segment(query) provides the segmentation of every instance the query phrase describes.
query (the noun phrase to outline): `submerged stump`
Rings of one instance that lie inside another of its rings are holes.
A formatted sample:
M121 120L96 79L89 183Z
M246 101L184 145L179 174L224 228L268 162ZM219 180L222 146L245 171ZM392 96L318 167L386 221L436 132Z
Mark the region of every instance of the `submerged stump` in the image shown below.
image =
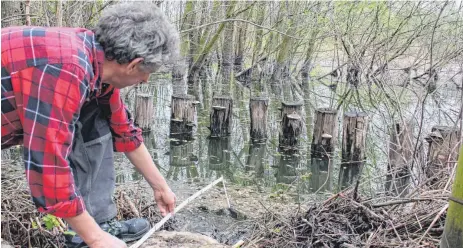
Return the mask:
M135 124L139 127L144 131L149 131L151 130L151 126L154 122L155 112L154 104L153 101L154 97L152 94L144 93L139 93L136 95L135 110L135 116L134 120Z
M247 167L245 167L249 170L254 170L256 174L256 178L263 178L264 174L265 166L265 161L267 154L267 150L266 143L251 143L249 149L249 156L247 159Z
M281 127L279 135L279 146L282 151L297 151L299 148L299 137L302 132L303 127L303 123L301 111L302 107L302 102L282 102L281 115Z
M230 162L231 154L230 155L231 150L230 141L229 137L225 137L223 138L213 138L209 139L208 153L209 163L209 169L213 171L224 171L228 170Z
M196 106L198 102L194 100L194 96L190 95L173 95L172 98L171 112L170 133L171 138L179 139L192 140L194 133L194 129L196 125Z
M331 190L331 175L334 153L337 146L337 109L322 108L315 111L315 121L313 134L313 138L311 146L311 169L312 175L310 180L311 184L311 189L315 192L321 189L324 190Z
M443 126L434 126L432 129L430 134L424 139L428 142L429 146L427 157L427 162L425 170L425 174L429 179L428 184L432 185L439 181L440 178L448 178L457 160L458 152L460 144L460 133L458 128Z
M407 123L395 123L390 129L389 157L388 170L386 177L385 189L388 194L399 196L407 195L407 188L410 178L410 164L412 160L413 152L412 138L413 126L411 122Z
M170 151L169 156L170 166L166 176L168 179L177 180L186 178L190 179L199 177L199 174L197 166L198 160L198 156L194 155L193 142L189 141L184 142L174 141L170 141Z
M267 114L269 99L266 97L254 97L250 99L250 112L251 122L250 135L252 142L259 142L267 140Z
M340 180L339 184L343 190L353 184L358 180L363 168L365 160L365 148L368 124L368 117L366 113L358 112L349 112L344 115L343 126L342 153L342 158L339 179Z
M300 166L301 161L301 156L298 154L283 154L280 158L278 170L276 171L276 175L275 175L277 184L278 183L289 184L293 184L297 179L299 174L297 170Z
M217 96L213 98L212 104L212 108L210 116L210 126L209 128L211 132L211 137L224 137L229 136L231 132L232 118L233 101L231 97L227 96Z

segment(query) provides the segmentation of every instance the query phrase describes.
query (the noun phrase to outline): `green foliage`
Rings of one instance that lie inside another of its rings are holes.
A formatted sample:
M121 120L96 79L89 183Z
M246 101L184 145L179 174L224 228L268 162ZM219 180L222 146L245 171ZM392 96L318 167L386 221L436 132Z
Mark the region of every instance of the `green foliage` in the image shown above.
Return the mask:
M60 225L59 221L58 221L57 217L49 214L48 214L42 218L42 222L43 221L45 225L47 230L51 230L55 227L59 227Z
M278 183L274 185L273 184L271 191L270 198L280 198L284 196L288 191L290 189L291 185L286 184L282 183Z

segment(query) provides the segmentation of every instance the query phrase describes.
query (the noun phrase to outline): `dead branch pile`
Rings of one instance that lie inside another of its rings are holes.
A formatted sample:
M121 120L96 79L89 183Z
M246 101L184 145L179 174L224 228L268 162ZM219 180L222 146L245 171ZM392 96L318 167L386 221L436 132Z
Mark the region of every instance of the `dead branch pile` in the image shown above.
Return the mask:
M2 172L1 189L2 193L1 202L1 236L3 240L10 244L22 247L64 247L64 236L60 235L64 230L62 225L56 227L50 230L46 229L42 219L43 215L38 213L32 202L27 186L21 166L2 166ZM38 223L36 229L32 223Z
M56 226L52 228L47 228L43 218L45 215L38 212L35 207L31 199L22 166L2 166L1 196L1 238L9 244L20 247L64 247L65 239L63 234L68 228L67 224L58 217ZM152 191L147 189L134 187L131 182L117 187L115 197L116 203L118 207L118 212L117 219L126 219L141 216L148 218L151 223L156 223L162 218L159 213L152 197ZM163 230L169 229L170 226L168 222ZM147 192L147 194L142 194L139 192Z
M407 198L388 199L387 201L372 203L372 200L361 200L357 195L356 190L349 189L332 197L324 202L312 204L307 211L291 216L279 216L274 214L263 223L257 224L254 233L245 247L337 247L341 248L362 247L438 247L440 237L442 233L445 221L445 212L447 205L446 195L430 191L410 194Z

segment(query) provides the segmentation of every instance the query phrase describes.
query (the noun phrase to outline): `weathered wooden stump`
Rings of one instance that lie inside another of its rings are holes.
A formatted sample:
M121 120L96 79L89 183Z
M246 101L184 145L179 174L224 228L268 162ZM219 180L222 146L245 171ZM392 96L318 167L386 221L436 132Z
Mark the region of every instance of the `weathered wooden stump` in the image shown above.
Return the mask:
M232 117L233 101L231 97L225 96L217 96L213 98L212 105L212 111L210 115L210 126L209 128L211 132L211 137L226 137L231 133Z
M262 178L264 174L265 166L265 159L267 155L267 148L265 143L254 143L250 145L249 150L249 156L247 159L247 167L248 169L252 169L255 171L257 179L258 178Z
M259 142L267 140L267 112L269 100L268 97L254 97L250 99L250 109L251 123L250 134L252 142Z
M194 96L190 95L172 95L171 113L170 132L170 138L190 140L193 139L194 131L196 124L196 105L200 102L194 101Z
M331 190L331 174L334 154L337 146L337 122L337 109L322 108L315 111L315 119L312 144L311 145L311 171L312 173L310 183L311 181L311 189L315 192L319 190Z
M299 137L302 131L303 127L303 121L301 112L302 106L302 102L282 102L281 115L282 120L281 123L281 127L279 135L279 146L282 151L297 151L299 148Z
M276 173L276 183L292 184L297 178L298 173L297 172L297 168L299 168L300 164L300 159L301 157L295 154L287 155L289 154L283 154L280 158L279 165L278 169Z
M152 94L144 93L139 93L136 95L135 112L135 116L134 120L135 124L139 127L144 131L150 131L151 129L152 124L154 123L155 111L154 105L153 101L154 97Z
M215 171L223 171L228 169L230 162L230 154L231 150L230 141L229 137L225 137L221 138L213 138L209 139L208 153L209 163L209 169Z
M434 126L432 129L430 134L425 138L429 145L427 157L427 164L425 170L426 176L430 179L428 183L429 185L433 185L441 178L448 178L457 160L460 143L460 133L458 128L443 126Z
M411 122L407 123L395 123L390 129L389 157L388 170L386 177L385 188L387 193L397 196L402 196L407 194L407 187L409 183L410 175L410 166L413 154L412 136L413 132L413 126Z
M341 189L343 189L351 185L357 181L362 171L365 160L365 147L368 124L368 117L366 113L351 112L345 114L343 122L342 156L340 172L339 178Z

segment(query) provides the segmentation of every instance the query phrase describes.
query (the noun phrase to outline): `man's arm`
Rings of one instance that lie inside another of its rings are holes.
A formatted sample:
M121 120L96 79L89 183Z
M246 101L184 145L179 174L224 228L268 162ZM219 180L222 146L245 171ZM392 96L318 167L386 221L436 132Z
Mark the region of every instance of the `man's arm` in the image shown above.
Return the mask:
M162 215L166 214L174 211L175 203L175 196L171 190L155 165L151 156L143 143L143 139L141 135L141 130L135 126L121 98L119 89L113 89L111 93L105 96L103 96L100 102L109 114L110 125L113 136L114 149L118 152L124 152L131 162L143 175L154 190L155 198L160 209Z
M164 178L160 173L158 169L155 165L150 154L144 144L141 144L138 148L130 152L125 153L128 158L131 162L138 170L144 177L153 189L155 193L155 198L161 213L164 217L168 213L173 213L175 208L175 196L167 184Z

